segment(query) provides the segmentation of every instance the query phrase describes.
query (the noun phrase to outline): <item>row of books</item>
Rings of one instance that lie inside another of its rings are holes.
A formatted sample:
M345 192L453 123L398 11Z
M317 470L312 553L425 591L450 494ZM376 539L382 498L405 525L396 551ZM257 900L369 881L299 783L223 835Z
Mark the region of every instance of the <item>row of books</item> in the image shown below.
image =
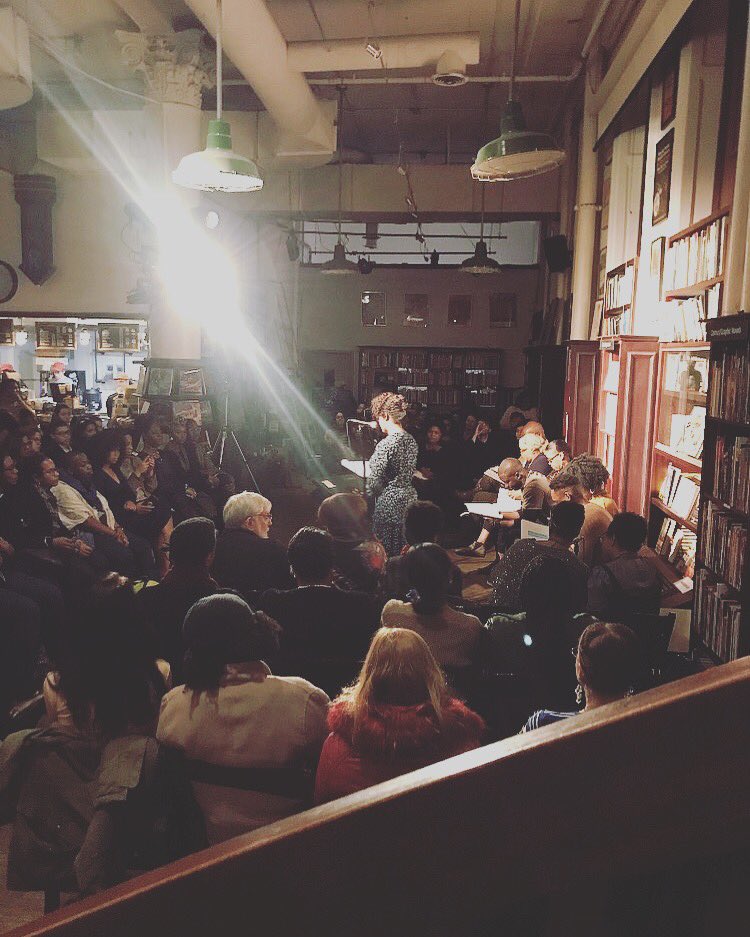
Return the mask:
M655 547L655 552L668 560L683 577L692 577L695 569L695 563L697 539L696 534L679 524L674 519L665 518L662 524Z
M432 369L431 376L429 383L434 386L454 386L463 382L463 371L458 369L444 369L436 370Z
M713 369L710 392L709 407L710 415L734 422L750 422L750 361L745 345L738 350L731 348L719 349L712 364Z
M482 388L491 385L496 385L498 380L498 372L489 370L485 371L467 370L463 376L463 382L464 386L475 388Z
M420 387L402 386L404 385L398 387L398 392L403 395L406 402L409 403L428 404L428 392L427 387Z
M415 368L399 367L398 372L398 382L408 385L428 385L429 369L425 368Z
M739 511L750 513L750 437L745 436L727 437L718 435L715 445L715 472L712 492L713 496L729 506Z
M375 367L384 368L396 368L396 352L386 352L366 351L362 350L360 354L360 366L363 368Z
M428 392L428 403L434 405L446 405L457 406L461 404L462 391L457 388L431 388Z
M430 365L428 360L429 356L427 352L398 352L398 366L409 368L426 368Z
M604 317L602 323L602 337L608 337L630 333L631 311L628 307L622 314Z
M731 594L727 585L717 579L707 569L699 569L696 578L695 621L697 633L706 646L724 662L739 657L740 647L740 630L742 606L739 600Z
M720 573L729 584L739 590L742 586L742 576L747 544L747 526L734 515L711 501L706 501L704 509L701 536L701 550L703 562L716 573Z
M497 394L494 389L486 388L471 390L472 401L479 406L495 406L497 401Z
M670 462L668 465L666 474L659 491L659 499L676 514L692 523L697 524L698 511L700 492L700 475L693 473L684 473Z
M492 369L497 370L498 366L498 353L470 352L464 354L463 367L467 369Z
M721 276L723 272L723 257L727 231L728 217L725 215L690 235L675 241L666 251L664 266L664 280L666 290L681 288Z
M634 274L635 269L633 264L629 264L621 271L607 274L605 285L604 306L605 311L628 306L633 302Z
M431 359L430 363L432 368L445 368L462 367L462 357L459 353L455 356L449 353L439 353L433 352L431 355Z

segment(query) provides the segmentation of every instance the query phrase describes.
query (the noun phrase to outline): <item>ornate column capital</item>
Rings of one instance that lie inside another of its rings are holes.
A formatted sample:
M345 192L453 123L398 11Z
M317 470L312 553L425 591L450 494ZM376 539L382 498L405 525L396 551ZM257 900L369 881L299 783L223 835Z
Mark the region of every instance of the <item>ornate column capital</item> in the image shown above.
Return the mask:
M163 103L189 104L200 109L202 88L215 87L215 54L204 47L202 30L190 29L175 33L156 35L148 35L138 32L116 31L116 36L121 45L121 52L124 62L134 70L142 72L146 80L148 94Z

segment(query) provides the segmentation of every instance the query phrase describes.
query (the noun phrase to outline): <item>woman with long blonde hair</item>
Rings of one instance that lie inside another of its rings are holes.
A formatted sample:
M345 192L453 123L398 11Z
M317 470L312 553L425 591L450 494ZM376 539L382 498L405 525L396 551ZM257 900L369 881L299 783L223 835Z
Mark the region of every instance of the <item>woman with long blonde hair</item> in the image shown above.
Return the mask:
M485 727L481 718L451 694L444 677L424 639L411 629L381 628L375 634L359 676L354 684L344 690L331 706L328 716L329 735L324 744L317 770L315 800L319 803L337 798L479 746Z

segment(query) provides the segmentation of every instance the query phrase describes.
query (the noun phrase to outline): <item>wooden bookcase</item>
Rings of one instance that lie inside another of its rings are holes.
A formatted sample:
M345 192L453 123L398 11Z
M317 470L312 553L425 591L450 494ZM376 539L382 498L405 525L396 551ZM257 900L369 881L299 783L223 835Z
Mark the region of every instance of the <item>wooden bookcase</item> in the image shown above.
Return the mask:
M598 420L598 389L600 346L599 341L570 340L566 347L566 368L563 436L568 442L574 454L596 451L596 436Z
M692 636L694 650L698 656L719 663L750 653L750 546L748 535L750 520L750 315L720 317L707 323L707 338L710 344L710 363L699 520Z
M502 357L500 349L456 348L408 348L389 346L360 346L358 350L358 378L359 400L368 404L374 395L385 389L399 390L408 402L423 404L431 413L464 413L473 411L493 421L510 404L514 389L500 386Z
M564 394L566 374L566 345L533 345L525 348L526 362L526 380L525 385L532 401L536 402L539 413L539 418L549 439L562 437L564 408Z

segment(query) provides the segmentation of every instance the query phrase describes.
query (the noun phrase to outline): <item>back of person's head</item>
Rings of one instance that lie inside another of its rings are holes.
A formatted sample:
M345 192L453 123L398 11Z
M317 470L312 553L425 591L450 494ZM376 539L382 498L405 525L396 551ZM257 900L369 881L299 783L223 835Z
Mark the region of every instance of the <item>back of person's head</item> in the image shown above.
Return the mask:
M571 500L583 504L589 499L590 494L590 490L584 482L580 472L572 461L553 477L549 482L551 491L563 491L568 492Z
M610 475L609 471L600 458L588 453L583 453L571 460L570 467L574 467L580 476L583 484L590 492L598 492L604 490Z
M407 404L405 399L402 395L390 391L386 391L374 397L371 402L371 410L373 420L391 420L397 423L401 423L405 417L407 412Z
M256 492L243 491L230 497L225 504L223 511L223 518L225 529L237 529L242 527L248 518L266 512L270 512L272 505L268 499Z
M623 624L617 623L596 622L588 626L583 632L579 641L577 656L577 670L581 684L601 697L615 699L627 695L638 681L643 665L641 644L632 630Z
M416 544L434 542L444 527L444 515L442 509L431 501L419 500L410 505L406 512L404 523L404 531L407 542L412 546Z
M92 716L95 729L106 739L127 732L130 726L146 726L154 721L158 712L159 700L165 689L155 664L156 639L141 615L130 581L115 573L108 573L93 586L81 605L72 630L72 638L60 661L58 683L76 724L82 731L89 727Z
M123 443L122 434L117 428L108 428L97 435L88 448L94 468L98 469L108 464L110 455L116 452L122 455Z
M434 614L440 611L445 604L450 578L452 563L446 551L435 543L425 543L412 546L406 556L406 567L407 577L410 588L410 600L415 611L422 614Z
M362 539L369 536L369 527L367 519L367 504L361 495L353 493L339 493L326 498L319 506L317 518L319 525L330 533L335 539Z
M293 574L300 581L306 583L322 583L329 578L334 565L334 554L333 539L327 531L311 526L306 526L297 531L290 540L288 545L287 554Z
M550 517L550 534L555 535L565 542L573 543L579 535L585 519L585 510L582 504L571 501L564 501L554 505L551 510Z
M356 742L358 724L368 715L372 708L381 705L407 706L430 703L439 721L449 695L444 675L423 638L411 629L391 628L380 628L374 635L368 652L357 681L343 692L342 696L348 703L354 719L354 738Z
M261 660L277 652L279 647L279 626L262 612L255 612L237 593L223 592L200 599L187 612L183 625L183 638L185 646L184 669L185 683L189 688L200 692L217 690L229 664Z
M213 521L203 517L195 517L183 521L174 527L170 537L169 548L170 561L174 567L185 568L197 568L206 567L215 551L216 541L216 529Z
M546 432L542 424L537 421L528 421L521 427L520 434L521 436L530 434L541 437L542 440L546 440Z
M633 512L622 512L613 519L605 535L611 541L622 550L626 552L637 553L645 543L647 536L647 523L642 516Z
M575 608L573 585L568 568L560 558L547 554L541 554L533 558L527 566L522 575L520 587L520 604L529 622L546 625L567 620L576 612L583 610Z

